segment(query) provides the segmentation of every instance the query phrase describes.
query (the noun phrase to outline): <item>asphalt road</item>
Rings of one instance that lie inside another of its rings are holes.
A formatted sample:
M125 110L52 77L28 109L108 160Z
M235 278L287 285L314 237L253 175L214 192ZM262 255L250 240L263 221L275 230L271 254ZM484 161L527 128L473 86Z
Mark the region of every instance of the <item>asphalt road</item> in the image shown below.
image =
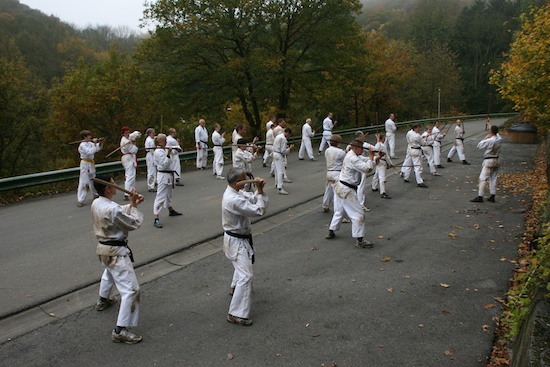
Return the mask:
M209 170L184 174L185 187L175 189L173 206L184 213L183 217L169 218L164 212L162 229L153 228L151 209L153 197L146 192L147 202L141 207L146 214L145 226L130 236L143 295L140 324L136 331L144 335L144 342L131 347L110 342L110 332L116 319L116 307L100 313L93 309L101 269L94 254L95 243L91 228L89 206L77 208L74 194L29 201L0 209L2 295L0 299L0 366L95 366L113 362L113 357L123 365L158 366L482 366L491 350L495 325L493 318L500 316L500 305L494 298L504 297L517 249L517 236L522 232L525 197L499 191L496 203L469 203L476 194L482 154L475 146L484 135L482 121L466 123L466 155L472 166L446 162L442 178L423 173L428 189L417 188L413 181L407 185L395 173L387 179L391 200L380 199L378 194L367 190L367 239L375 243L374 249L355 249L349 225L344 224L334 240L324 240L331 215L320 212L325 172L322 156L317 162L298 161L296 151L290 157L288 171L293 183L285 186L290 196L277 195L270 179L270 215L253 225L257 255L252 311L253 327L243 328L226 322L232 266L221 251L220 199L226 184L213 178ZM501 156L501 173L527 170L532 163L537 146L504 143ZM404 130L397 138L399 162L404 158ZM257 161L253 170L256 176L265 176L269 172ZM146 191L144 181L139 181L137 190Z

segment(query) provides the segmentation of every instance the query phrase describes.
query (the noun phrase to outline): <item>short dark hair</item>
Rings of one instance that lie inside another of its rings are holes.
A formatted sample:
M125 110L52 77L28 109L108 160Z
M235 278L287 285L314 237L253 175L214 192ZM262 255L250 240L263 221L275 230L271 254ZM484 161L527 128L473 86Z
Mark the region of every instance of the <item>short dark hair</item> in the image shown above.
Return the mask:
M80 133L81 138L83 139L87 137L87 136L91 136L93 134L88 130L82 130Z
M100 196L105 196L105 191L106 185L102 184L103 183L95 182L95 180L93 184L95 189ZM110 182L112 178L108 175L104 174L100 175L97 175L96 178L100 179L107 182Z
M497 126L493 125L491 127L491 132L496 135L497 133L498 135L499 130Z
M286 128L285 127L284 132L291 134L292 134L292 130L290 128Z

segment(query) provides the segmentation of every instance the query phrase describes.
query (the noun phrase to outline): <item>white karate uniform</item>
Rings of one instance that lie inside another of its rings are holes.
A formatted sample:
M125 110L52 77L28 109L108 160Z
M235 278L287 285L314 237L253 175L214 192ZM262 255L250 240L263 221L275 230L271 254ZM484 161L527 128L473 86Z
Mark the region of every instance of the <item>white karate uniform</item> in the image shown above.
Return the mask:
M321 153L325 147L326 144L326 147L330 146L330 141L332 134L332 130L334 126L331 118L327 117L323 120L323 128L322 139L319 148L319 153Z
M307 152L309 159L314 160L313 148L312 147L311 138L315 136L313 132L310 124L309 123L305 123L302 128L302 139L300 148L298 156L300 160L304 158L304 153Z
M334 213L329 228L330 230L335 231L340 228L344 213L351 220L352 226L352 236L355 238L362 238L364 235L365 219L365 214L358 199L356 190L343 184L342 182L355 186L359 185L362 175L373 169L375 165L373 161L363 156L357 156L352 149L346 155L343 162L342 170L339 176L339 182L335 185L334 206Z
M329 146L324 152L326 163L327 168L326 181L325 192L323 197L323 201L322 208L329 208L333 202L334 198L334 188L339 179L340 173L342 169L343 161L346 155L345 151L339 148L333 146Z
M156 170L154 159L155 146L154 137L148 136L145 141L146 156L147 172L147 185L149 190L155 189L157 168Z
M208 148L208 132L206 128L200 125L195 128L195 139L197 148L196 165L197 168L206 168L207 164Z
M425 145L422 146L422 150L424 157L426 160L428 164L430 171L432 174L436 172L436 170L434 162L434 154L433 150L434 142L433 134L431 134L426 131L420 136L423 138L424 142Z
M375 174L374 172L372 183L372 189L376 189L379 185L380 189L380 194L386 193L385 182L386 184L386 174L387 168L393 166L391 159L387 154L386 146L385 143L378 142L374 147L374 150L380 152L384 153L384 155L376 165Z
M247 174L252 174L252 162L254 158L251 152L247 150L243 150L239 148L235 151L234 158L234 162L233 167L236 168L241 168L245 170Z
M102 149L102 143L95 143L91 142L81 142L78 148L81 160L80 165L80 169L79 182L77 192L77 201L82 204L86 198L88 191L90 191L95 196L96 192L91 179L95 177L95 169L94 154Z
M464 138L464 131L462 125L460 126L456 126L454 132L455 139L455 143L448 153L447 158L452 159L455 153L457 153L460 160L463 161L466 159L465 156L464 146L463 142Z
M129 135L129 138L122 136L120 143L122 156L121 159L122 164L125 170L125 183L124 188L130 192L135 186L137 165L137 153L139 149L133 142L142 135L139 131L135 131Z
M212 134L213 150L214 154L213 167L213 172L216 176L221 177L223 173L224 163L223 149L223 145L225 142L225 138L223 138L219 132L215 131Z
M357 197L362 206L365 206L366 195L365 194L365 190L367 186L367 176L366 172L361 174L361 180L358 186L357 193ZM367 142L363 143L364 148L363 155L365 158L369 158L370 152L369 154L369 150L374 148L375 147L371 144ZM351 150L351 145L350 148Z
M440 161L441 153L441 141L444 137L440 130L435 125L432 129L432 136L434 137L433 150L433 160L435 165L437 166L441 165L441 159Z
M235 163L235 154L238 149L237 142L239 139L244 138L234 130L232 134L232 164L234 167Z
M285 162L286 155L290 153L290 149L287 145L287 140L284 133L276 136L274 141L273 150L273 160L275 168L275 182L277 189L283 189L283 183L286 177Z
M416 182L419 184L424 183L421 175L423 171L422 156L422 146L424 142L420 134L417 133L411 129L407 133L406 138L408 145L407 151L407 155L403 163L402 169L403 177L407 181L409 178L413 167L415 174Z
M234 274L232 280L232 284L235 288L234 293L229 308L229 314L241 318L249 318L251 303L251 297L253 277L252 259L254 252L248 239L231 236L226 232L231 232L240 235L251 235L251 228L250 217L257 217L265 214L269 201L267 195L258 195L258 192L253 193L245 192L241 190L238 191L228 186L224 193L222 201L222 226L224 231L223 248L226 257L231 260L234 267Z
M484 160L482 164L482 169L479 178L479 183L478 196L483 197L488 180L489 182L489 190L491 195L496 195L496 189L499 164L498 159L501 147L501 138L499 134L496 135L484 140L480 141L477 146L478 149L485 149L484 154Z
M263 159L263 164L267 164L268 161L271 156L272 158L273 146L274 138L273 129L269 128L266 132L265 149Z
M122 327L134 327L138 325L139 313L140 289L129 254L131 252L127 246L115 246L105 245L100 242L109 241L126 241L129 232L140 227L144 217L140 211L129 204L122 206L102 196L93 201L91 208L94 232L99 242L96 248L96 252L99 256L104 269L99 288L99 297L109 298L115 285L121 297L121 301L116 325Z
M174 170L175 175L175 179L176 181L180 179L181 177L181 164L180 160L179 153L182 149L177 141L173 136L169 135L167 135L166 140L166 147L172 147L172 153L171 157L172 161L172 170Z
M387 149L389 152L391 158L395 158L395 135L397 128L394 121L389 118L385 121L385 123L386 143Z
M153 206L153 214L158 216L163 208L168 208L172 206L171 202L172 198L174 181L173 164L172 157L167 154L167 149L155 149L154 156L155 164L158 171L157 174L157 178L158 184L157 191Z

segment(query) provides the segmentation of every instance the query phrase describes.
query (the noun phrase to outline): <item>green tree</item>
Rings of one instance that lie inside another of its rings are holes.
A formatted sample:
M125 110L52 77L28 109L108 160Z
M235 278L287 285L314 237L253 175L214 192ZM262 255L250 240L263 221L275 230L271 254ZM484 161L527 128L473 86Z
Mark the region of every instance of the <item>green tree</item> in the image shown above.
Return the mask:
M550 107L549 103L550 97L550 65L548 61L550 57L550 5L547 4L537 8L533 8L529 14L521 16L521 29L516 35L516 40L512 43L510 51L505 61L500 68L492 73L491 82L497 86L499 91L504 98L513 101L516 110L524 110L526 119L538 125L547 132L550 127Z

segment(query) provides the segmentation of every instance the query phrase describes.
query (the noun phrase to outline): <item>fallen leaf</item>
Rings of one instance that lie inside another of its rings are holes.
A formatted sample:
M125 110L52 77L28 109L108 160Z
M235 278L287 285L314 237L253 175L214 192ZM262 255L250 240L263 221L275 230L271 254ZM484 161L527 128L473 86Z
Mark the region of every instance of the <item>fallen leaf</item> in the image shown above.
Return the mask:
M406 275L404 276L403 277L403 278L408 279L412 278L411 277L410 275Z
M448 235L450 236L448 237L454 238L458 236L456 233L452 232L451 231Z
M490 241L491 243L495 243L495 240L491 239Z
M440 286L444 288L448 288L451 286L449 284L441 283L440 282Z
M314 251L318 250L318 248L314 246L315 247L311 247L311 250Z
M453 354L455 350L453 347L452 349L448 350L447 349L444 353L444 355L448 356Z
M447 310L442 310L441 312L444 314L449 314L451 313Z
M488 332L490 330L490 326L488 325L483 325L482 328L484 332Z
M380 260L383 262L388 262L392 259L389 257L384 257Z
M456 226L454 227L458 229L459 229L463 228L462 227L458 225Z
M484 304L484 308L487 310L491 309L496 307L496 305L494 304Z
M383 348L386 347L382 344L377 344L377 347L379 348Z
M393 293L391 292L393 292L393 288L387 288L387 292Z
M383 239L385 237L383 235L379 235L378 237L379 239Z
M419 328L424 328L424 325L423 324L419 324L418 327Z
M279 357L283 356L283 354L279 353L277 353L276 356Z
M478 224L474 224L473 226L474 228L479 230L480 229L480 225Z
M318 337L322 334L314 334L310 335L313 337Z
M227 358L228 360L232 360L234 358L233 354L229 353L228 355L227 353Z

